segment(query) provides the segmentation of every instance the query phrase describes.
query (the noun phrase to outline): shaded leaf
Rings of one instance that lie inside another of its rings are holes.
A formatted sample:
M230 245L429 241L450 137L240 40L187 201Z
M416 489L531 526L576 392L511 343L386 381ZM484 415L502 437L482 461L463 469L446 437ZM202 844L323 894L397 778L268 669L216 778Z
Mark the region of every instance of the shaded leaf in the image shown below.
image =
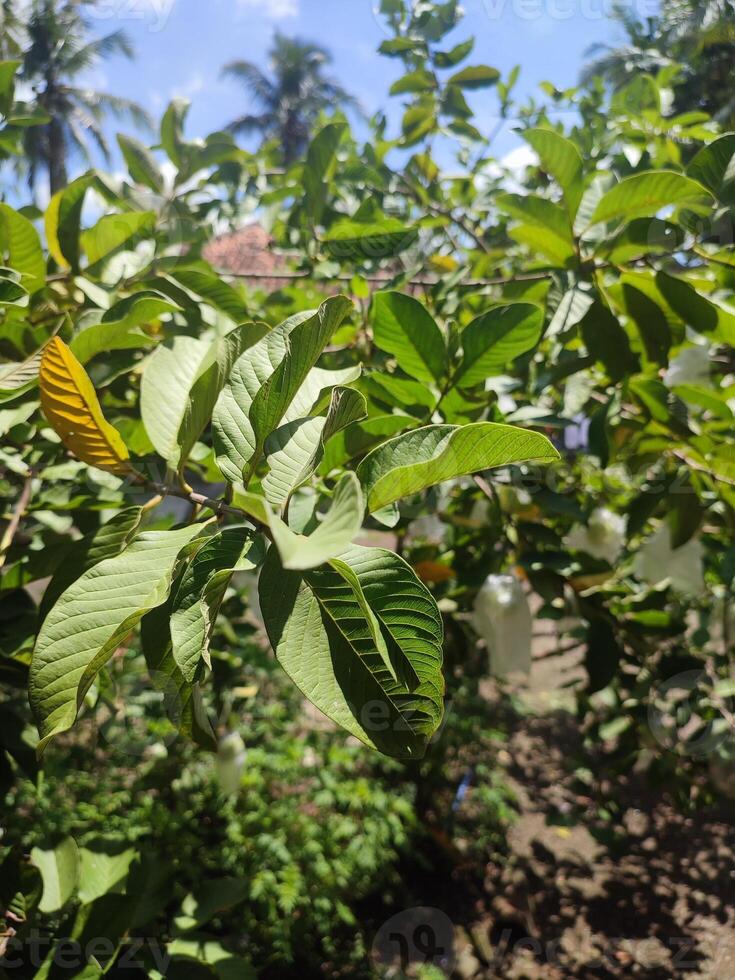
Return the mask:
M447 353L444 338L438 326L422 304L408 295L396 292L379 292L373 297L372 314L375 343L382 349L394 355L400 367L413 377L426 382L435 382L443 378L447 365Z
M583 178L583 164L579 151L574 143L551 129L534 128L525 131L522 135L538 155L541 167L556 180L562 190L568 213L571 219L575 217L581 201L584 189Z
M461 334L463 356L453 380L456 385L467 387L482 383L488 378L499 374L514 359L534 348L539 341L543 330L544 317L541 308L528 304L519 303L506 306L496 307L472 321Z
M262 483L266 497L272 505L279 506L288 499L295 490L306 482L317 469L323 456L325 443L343 429L366 416L366 402L361 393L353 389L336 387L333 391L327 416L297 420L280 427L265 442L269 471Z
M244 527L230 527L215 534L202 546L187 567L173 598L170 625L173 656L185 679L190 683L195 682L201 661L210 665L209 644L218 612L233 573L237 570L250 570L256 567L258 556L257 547L253 553L254 561L249 557L254 548L252 529Z
M144 531L120 554L105 560L89 569L64 592L45 620L36 643L30 673L29 696L40 734L39 751L56 735L67 730L73 725L84 697L99 671L146 613L166 601L177 559L182 550L202 528L196 525L174 531Z
M154 155L146 146L136 139L118 133L117 140L131 176L135 182L143 184L158 193L162 193L164 185L163 177Z
M441 673L443 629L440 614L428 590L399 556L385 550L353 547L341 554L335 568L325 567L303 573L283 569L276 548L270 549L260 580L260 601L269 637L281 665L301 691L330 718L370 746L391 755L416 758L422 756L430 738L440 724L443 708L444 681ZM358 597L351 585L353 575L361 589ZM382 643L376 643L375 626L382 632ZM366 616L366 605L373 615Z

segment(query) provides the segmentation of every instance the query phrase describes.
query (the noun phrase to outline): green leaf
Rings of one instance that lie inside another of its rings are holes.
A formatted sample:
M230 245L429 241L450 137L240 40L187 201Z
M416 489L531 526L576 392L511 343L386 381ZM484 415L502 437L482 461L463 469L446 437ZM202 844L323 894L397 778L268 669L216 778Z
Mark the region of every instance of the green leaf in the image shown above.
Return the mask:
M161 144L170 159L178 168L182 166L186 149L183 138L183 129L190 106L190 102L183 98L175 98L169 105L162 118L160 130Z
M673 205L693 205L698 203L711 204L711 200L707 191L701 184L682 174L674 171L658 170L635 174L624 179L605 194L598 203L590 221L590 225L623 220L630 221L636 218L655 215L662 208Z
M649 114L655 114L656 118L661 114L661 93L659 85L652 76L644 74L637 74L631 82L614 92L610 105L611 113L615 116L624 116L637 121Z
M361 529L364 512L364 502L360 484L354 473L346 472L337 485L331 506L323 521L311 535L307 536L295 533L278 518L271 519L270 524L274 542L279 552L283 566L290 570L306 570L318 567L348 548Z
M0 403L12 400L27 392L37 384L42 353L38 352L22 362L0 365Z
M635 323L642 338L648 360L663 366L668 365L668 353L672 344L671 331L666 318L662 310L652 299L629 283L622 283L623 300L626 310Z
M292 316L241 356L232 369L229 381L223 390L216 404L213 417L213 437L218 466L227 480L235 484L243 482L243 472L255 453L256 441L250 418L250 411L257 393L282 362L290 348L289 336L299 324L312 320L317 315L312 309ZM359 377L360 367L334 371L312 368L283 416L283 423L305 418L314 413L316 404L324 391L340 384L347 384Z
M134 848L126 848L124 842L99 838L90 842L79 850L80 865L79 880L79 899L84 905L112 892L119 892L128 876L131 866L138 856Z
M170 623L173 601L171 595L166 602L146 614L141 621L141 645L150 677L154 687L164 695L164 703L169 720L177 727L181 735L188 738L207 751L217 751L217 739L203 703L199 685L190 683L185 679L173 656L170 632Z
M353 547L341 554L334 567L327 566L303 573L284 570L275 547L270 549L260 580L260 600L268 635L280 664L306 697L330 718L370 746L392 756L420 758L442 718L444 686L441 670L443 631L441 617L431 595L400 556L381 549ZM351 584L356 578L360 591L357 595ZM380 631L382 642L376 642L376 629Z
M329 123L321 129L311 141L307 154L303 176L305 207L314 225L320 222L327 198L329 175L332 169L337 149L346 127L343 123Z
M129 507L118 512L97 530L73 543L66 559L59 566L45 590L38 615L42 620L70 585L90 568L102 561L119 554L128 544L140 525L143 513L141 507Z
M374 449L358 467L357 474L366 492L369 512L373 513L390 504L439 483L495 467L530 461L537 462L552 462L560 456L545 436L516 427L483 422L463 426L437 425L427 426L399 436Z
M477 89L489 87L497 83L500 77L500 72L496 69L486 65L479 65L465 68L451 76L447 81L447 85L457 85L466 89Z
M156 343L156 338L140 328L153 322L163 315L181 311L181 308L159 293L152 290L145 290L122 299L105 312L100 323L87 326L73 337L70 343L71 349L81 364L86 364L91 358L104 351L134 349Z
M280 427L266 440L265 448L269 471L262 483L264 494L272 505L279 506L289 499L292 493L306 482L317 469L323 456L325 443L333 436L349 425L365 417L367 413L365 397L354 389L337 387L332 391L331 402L326 417L299 419Z
M437 324L422 304L411 297L397 292L378 292L373 299L372 312L374 339L377 346L394 355L400 367L408 374L420 381L432 383L443 379L447 366L447 353L445 340Z
M182 916L177 917L175 923L178 930L185 931L199 927L210 921L214 916L243 902L250 892L251 880L246 878L224 877L201 881L195 893L188 894L182 904Z
M685 477L683 481L677 484L676 493L670 495L670 510L668 516L670 532L671 548L675 550L688 542L694 535L700 527L705 511L700 502L689 478Z
M656 284L669 305L680 318L692 329L729 345L735 345L735 312L701 295L692 284L683 279L660 272L656 274Z
M31 852L31 861L41 872L43 883L43 892L39 907L40 911L46 914L56 912L62 909L72 896L77 885L79 870L79 855L76 843L71 837L67 837L52 849L33 848Z
M628 386L630 393L638 399L654 420L669 427L677 427L681 425L672 413L672 406L674 398L668 388L658 378L650 378L638 377L630 380ZM686 434L686 426L683 426L683 434Z
M164 188L163 176L153 153L139 141L129 136L118 134L117 139L131 177L135 182L145 185L155 192L162 193Z
M631 221L611 238L603 240L595 251L614 265L621 265L650 254L670 254L684 241L685 235L683 230L673 223L656 218L639 218Z
M45 214L45 223L46 237L50 254L61 268L69 268L74 272L78 272L80 259L80 227L82 211L86 194L94 181L92 175L88 174L76 179L52 197Z
M351 301L344 296L327 299L314 315L294 327L287 337L287 349L285 355L274 371L257 392L250 407L249 418L255 440L254 460L256 464L267 438L276 428L318 359L327 343L352 307Z
M724 393L716 392L708 388L699 387L694 385L678 385L672 389L675 395L688 404L695 405L707 411L720 418L731 420L734 413L728 404Z
M562 334L579 324L593 302L593 294L589 291L574 286L563 294L550 322L546 333L547 337L554 337L558 334Z
M121 554L103 561L89 569L64 592L45 620L36 643L30 672L29 695L41 738L38 749L39 753L54 736L69 729L73 725L84 697L99 671L147 611L166 601L177 559L182 550L202 528L195 525L180 530L143 532Z
M418 230L393 217L384 217L379 220L360 222L348 219L343 219L332 224L323 240L332 256L342 261L362 262L395 256L409 248L414 244L418 236Z
M27 401L5 410L0 410L0 438L6 436L14 427L26 423L40 406L40 401Z
M187 458L193 446L210 420L214 407L234 364L243 352L261 340L267 328L264 324L246 324L217 339L213 342L181 336L175 338L171 345L160 345L145 365L141 387L141 414L147 433L157 451L174 470Z
M432 72L424 68L409 72L393 83L389 91L389 95L396 95L408 93L415 93L431 91L437 88L437 80Z
M584 190L582 159L576 145L565 137L552 130L536 128L525 131L522 135L535 151L539 158L541 168L556 180L562 190L568 213L572 220L577 213Z
M472 321L461 334L463 356L453 380L459 387L469 387L482 383L488 378L499 374L514 359L534 348L538 343L543 332L544 316L540 308L530 304L519 303L494 308Z
M0 202L0 251L7 255L9 265L22 275L23 287L32 295L44 287L46 283L46 263L38 234L32 222L6 204Z
M319 473L324 476L355 458L361 456L385 439L418 425L418 420L410 416L399 414L373 416L362 422L353 423L342 431L331 437L324 447L324 456L319 468Z
M0 63L0 113L7 118L12 112L15 94L15 85L16 75L21 65L21 61L5 60Z
M447 52L437 51L433 53L433 60L436 67L440 69L452 68L470 54L474 47L475 42L475 38L471 38L466 41L458 44Z
M589 354L604 365L612 381L619 381L628 374L635 373L640 367L638 360L631 350L629 338L621 324L611 311L599 300L595 300L583 318L580 325L582 335Z
M421 140L428 134L436 129L437 125L436 104L433 98L422 97L417 103L408 108L403 117L402 121L403 145L408 146L413 145Z
M29 293L21 283L21 274L14 270L0 267L0 305L21 308L27 308L29 300Z
M179 266L180 259L170 273L171 278L185 287L185 289L202 298L215 309L229 316L235 323L240 324L251 319L246 304L237 291L213 272L205 263L185 267Z
M384 54L390 57L394 57L402 55L406 52L423 49L423 42L414 38L400 36L382 42L378 49L379 53Z
M246 324L217 339L211 347L207 359L206 369L200 372L191 388L189 399L178 436L182 458L187 458L196 441L209 423L217 400L227 381L234 364L245 350L255 345L267 332L267 324Z
M156 215L152 212L128 212L124 213L105 215L90 229L81 234L81 244L92 267L123 247L135 244L143 238L151 237L155 229Z
M509 230L510 237L529 246L563 267L574 261L576 254L569 217L562 207L549 200L533 195L524 196L513 194L502 194L495 200L499 208L524 223Z
M708 189L715 197L728 203L733 203L735 188L735 133L729 133L721 136L699 150L687 167L687 174Z
M199 550L187 567L173 598L170 625L173 657L187 682L195 683L202 660L211 667L209 646L218 612L234 571L251 570L257 566L258 550L254 545L252 529L244 527L229 527L212 536Z

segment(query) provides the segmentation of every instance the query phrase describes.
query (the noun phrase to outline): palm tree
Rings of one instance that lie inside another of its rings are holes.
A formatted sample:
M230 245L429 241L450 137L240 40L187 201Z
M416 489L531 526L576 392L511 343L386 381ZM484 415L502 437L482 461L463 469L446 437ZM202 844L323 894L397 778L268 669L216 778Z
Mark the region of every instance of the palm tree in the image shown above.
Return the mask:
M622 25L628 38L621 46L595 45L586 53L594 58L583 70L581 80L584 85L599 75L615 89L620 89L640 73L655 73L662 68L676 64L681 71L674 81L675 111L704 110L726 125L732 123L735 110L733 87L735 80L735 6L731 0L663 0L659 14L641 23L623 3L615 8L614 16Z
M23 27L22 18L18 9L17 0L3 0L0 4L0 60L14 60L21 54L21 40Z
M586 56L593 59L583 67L580 79L583 84L588 84L596 77L602 77L615 91L623 87L639 73L655 74L659 69L670 65L672 61L661 42L661 26L657 18L647 18L645 22L639 21L631 9L624 4L614 6L613 18L623 25L627 37L624 43L616 47L603 43L594 44L587 49Z
M282 147L284 163L288 166L301 156L308 145L309 137L319 113L326 108L340 106L357 106L356 101L333 79L324 74L325 67L331 63L331 55L321 46L302 40L288 38L277 32L269 55L272 77L268 77L257 65L247 61L234 61L224 66L221 74L238 80L254 99L258 112L245 114L229 124L228 129L235 135L258 131L268 138L275 138Z
M82 9L93 0L33 0L26 30L27 40L22 56L21 76L33 87L35 105L49 117L48 124L29 128L24 139L29 185L34 186L42 169L48 173L49 188L52 195L67 183L67 162L72 151L79 152L85 160L90 161L90 138L108 162L111 154L102 126L107 115L128 116L138 125L149 126L150 122L144 110L129 100L73 85L74 80L106 58L119 53L131 59L133 51L126 34L119 30L100 38L90 38L91 26Z

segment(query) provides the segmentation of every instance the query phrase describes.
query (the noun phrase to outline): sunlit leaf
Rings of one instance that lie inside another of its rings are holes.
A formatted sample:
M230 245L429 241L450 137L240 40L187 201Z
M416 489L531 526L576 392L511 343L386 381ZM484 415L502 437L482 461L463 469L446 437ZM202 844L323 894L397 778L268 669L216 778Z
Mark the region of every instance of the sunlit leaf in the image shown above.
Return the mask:
M65 445L76 457L90 465L115 473L131 472L128 450L119 433L104 417L96 393L86 372L67 345L56 336L47 345L42 354L39 375L41 404L46 417Z
M557 459L559 454L546 437L537 433L511 426L481 422L464 426L436 425L423 427L390 440L372 451L358 467L357 474L366 492L368 508L371 514L394 502L442 482L495 467L530 461L544 463Z

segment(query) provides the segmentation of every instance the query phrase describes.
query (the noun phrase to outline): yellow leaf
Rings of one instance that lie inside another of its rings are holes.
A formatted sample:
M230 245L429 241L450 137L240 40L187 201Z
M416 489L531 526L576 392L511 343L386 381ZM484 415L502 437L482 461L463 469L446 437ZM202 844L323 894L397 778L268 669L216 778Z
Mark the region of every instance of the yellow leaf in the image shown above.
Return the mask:
M94 388L87 374L68 346L55 336L44 348L39 373L40 394L42 407L47 419L64 444L77 458L90 465L118 474L131 472L128 449L119 433L104 417Z

